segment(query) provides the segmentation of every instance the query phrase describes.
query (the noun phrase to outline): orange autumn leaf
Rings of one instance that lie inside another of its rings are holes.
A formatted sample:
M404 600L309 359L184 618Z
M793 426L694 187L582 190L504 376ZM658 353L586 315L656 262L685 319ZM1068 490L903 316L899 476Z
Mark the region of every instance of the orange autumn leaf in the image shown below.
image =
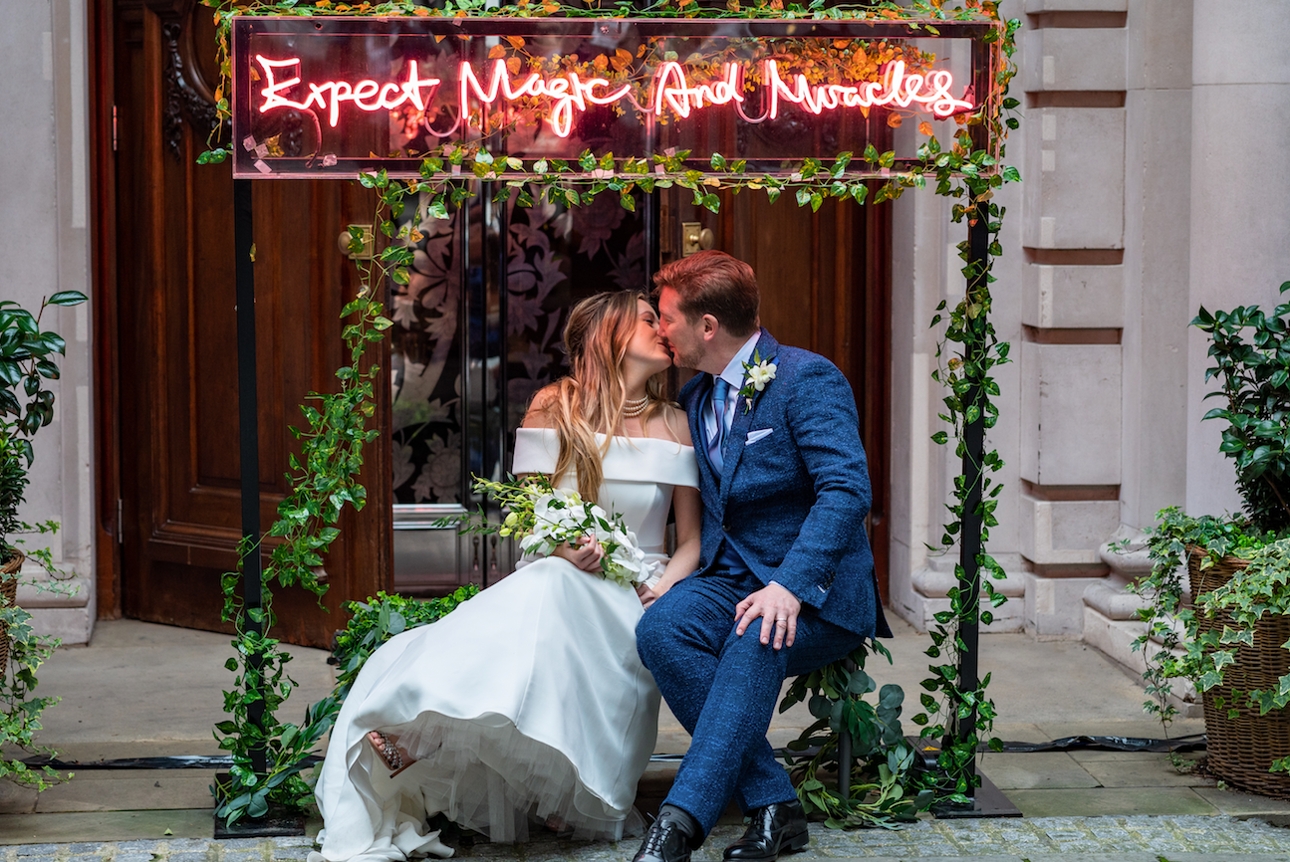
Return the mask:
M602 71L607 69L609 65L609 60L603 53L594 58L593 65L597 70Z
M928 122L924 121L919 124L918 130L920 134L930 137L934 135L934 130Z
M431 13L430 14L430 10L424 7L415 7L413 11L416 16L421 17L429 17Z
M518 50L524 47L526 43L523 37L517 36L505 36L511 47Z
M647 50L648 46L643 42L640 46L639 44L636 54L637 58L643 57Z
M331 0L317 0L313 5L317 8L327 8L331 6Z
M835 39L833 42L833 47L840 49L844 49L850 46L850 40L846 39Z
M783 10L783 4L782 0L771 0L769 5L772 10Z
M899 128L902 124L902 119L900 115L893 113L888 115L887 121L887 125L892 128Z
M493 60L503 58L506 53L505 47L499 44L491 47L488 54L488 59Z
M511 75L518 75L521 69L521 62L519 58L513 56L506 61L506 67Z
M614 56L610 61L616 71L622 72L632 63L633 57L631 52L621 48L615 51Z
M737 12L741 11L739 0L727 0L727 4L726 4L728 11Z

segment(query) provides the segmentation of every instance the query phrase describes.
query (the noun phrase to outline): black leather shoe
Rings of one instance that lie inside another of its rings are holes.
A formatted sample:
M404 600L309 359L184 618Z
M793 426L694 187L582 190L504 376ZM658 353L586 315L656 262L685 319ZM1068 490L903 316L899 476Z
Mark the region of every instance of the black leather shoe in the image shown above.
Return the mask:
M697 842L693 833L695 826L692 819L685 812L663 810L649 828L639 849L631 862L689 862L693 847Z
M724 859L733 862L774 862L783 853L797 852L806 848L809 841L808 824L801 802L795 801L772 804L750 812L750 823L744 835L724 851Z

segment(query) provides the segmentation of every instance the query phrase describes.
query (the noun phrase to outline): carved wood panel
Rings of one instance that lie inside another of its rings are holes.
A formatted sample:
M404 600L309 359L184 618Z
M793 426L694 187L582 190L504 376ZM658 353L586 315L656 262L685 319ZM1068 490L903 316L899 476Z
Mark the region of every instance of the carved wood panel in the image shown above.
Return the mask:
M221 630L219 576L236 565L240 514L231 173L227 165L199 166L195 161L215 120L203 49L214 42L203 23L211 11L188 0L119 0L114 5L113 56L118 139L115 167L115 295L107 298L114 305L122 516L121 608L131 618ZM337 182L266 182L255 185L261 519L267 528L286 489L287 455L296 444L286 427L302 422L298 408L308 391L331 389L341 356L339 309L357 288L352 267L339 252L336 239L346 223L370 221L372 201L356 184ZM343 621L338 605L388 586L391 568L388 446L370 447L363 479L374 505L344 517L341 537L325 565L330 585L323 610L299 590L281 590L275 601L279 636L292 642L326 647ZM386 414L388 383L377 383L381 417Z

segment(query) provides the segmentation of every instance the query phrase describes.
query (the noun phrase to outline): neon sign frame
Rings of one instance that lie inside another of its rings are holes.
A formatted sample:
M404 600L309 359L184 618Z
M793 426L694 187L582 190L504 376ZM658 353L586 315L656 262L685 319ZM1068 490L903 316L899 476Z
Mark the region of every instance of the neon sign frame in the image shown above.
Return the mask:
M336 136L337 127L365 123L375 130L379 113L424 112L455 104L457 121L441 133L427 119L425 128L444 144L483 142L494 155L512 154L510 133L485 126L472 136L460 134L463 117L469 134L475 111L485 116L525 100L548 106L539 123L548 132L541 157L575 160L579 152L558 150L586 116L597 110L600 126L624 116L642 127L636 153L617 150L615 155L643 158L666 150L680 123L724 123L725 139L695 147L686 169L705 171L713 148L739 159L729 128L777 121L794 113L798 125L862 114L900 108L932 121L979 110L994 112L993 55L988 42L996 28L988 22L836 20L424 18L268 17L238 16L232 30L234 177L245 178L352 176L362 171L385 169L392 176L414 177L431 149L377 155L371 147L326 146L324 136ZM746 64L727 62L705 80L694 80L675 56L654 67L646 99L637 98L629 85L569 70L556 74L521 69L485 50L491 41L561 39L574 44L612 45L625 37L638 39L745 40L967 40L972 45L969 81L957 83L946 68L909 70L901 59L885 64L876 80L810 81L800 72L783 70L775 57L758 62L753 84ZM442 68L444 56L455 52L453 74L423 70L414 57L397 70L319 72L318 46L356 37L433 46ZM264 119L293 112L312 118L315 144L312 152L286 154L264 141ZM841 149L862 150L867 140L848 140L831 152L802 152L799 133L796 150L763 146L749 161L750 170L786 174L805 156L830 157ZM879 176L915 161L899 157L888 170L869 169L868 175ZM713 120L713 108L724 108L725 119ZM505 161L501 161L498 176L505 179ZM315 52L307 68L302 57ZM858 164L853 176L866 173Z

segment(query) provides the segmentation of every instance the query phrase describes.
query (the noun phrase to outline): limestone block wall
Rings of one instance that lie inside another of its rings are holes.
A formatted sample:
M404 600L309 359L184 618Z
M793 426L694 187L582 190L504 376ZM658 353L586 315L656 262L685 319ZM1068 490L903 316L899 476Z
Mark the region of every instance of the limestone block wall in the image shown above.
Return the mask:
M0 27L0 52L5 72L0 80L0 224L6 251L0 258L0 296L35 310L43 297L71 288L89 294L90 261L85 0L29 0L4 4L4 26ZM85 306L48 309L42 322L68 341L61 379L51 384L56 396L56 419L35 437L35 466L22 515L26 521L59 520L61 531L47 542L58 565L71 575L69 596L20 585L19 603L33 612L38 630L58 635L71 644L88 642L94 620L91 342L90 309ZM30 561L22 572L26 580L44 579Z

